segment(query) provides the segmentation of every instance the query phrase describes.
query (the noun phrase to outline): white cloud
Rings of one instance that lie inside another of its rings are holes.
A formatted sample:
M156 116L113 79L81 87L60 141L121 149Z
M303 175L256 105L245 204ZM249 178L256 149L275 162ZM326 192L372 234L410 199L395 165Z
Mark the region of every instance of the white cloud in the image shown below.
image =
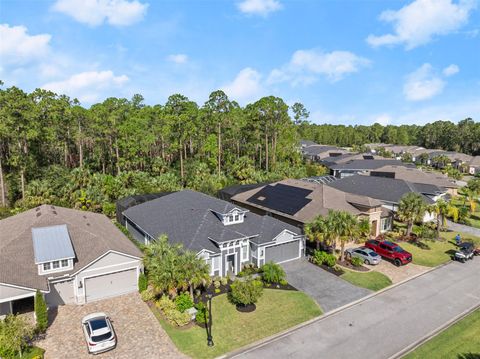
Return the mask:
M92 26L97 26L106 22L111 25L120 26L126 26L131 25L142 20L148 8L148 4L144 4L136 0L131 1L125 0L57 0L53 6L53 10L69 15L77 21Z
M22 65L45 57L50 51L49 43L52 36L48 34L32 35L28 35L28 29L23 26L13 26L11 27L7 24L0 24L0 57L3 65Z
M435 73L431 65L425 62L419 69L408 75L403 90L406 99L410 101L420 101L429 99L441 93L445 86L445 82L439 77Z
M107 90L118 89L127 82L130 80L126 75L115 76L112 71L108 70L109 71L89 71L75 74L62 81L52 82L43 85L42 88L53 91L59 94L66 94L72 97L77 97L82 103L92 103L100 99L103 91Z
M239 101L247 101L252 100L259 96L263 92L263 88L261 84L261 74L255 70L249 67L247 67L240 71L232 82L222 87L224 91L231 99Z
M452 64L445 68L444 68L442 72L444 76L449 77L458 73L459 72L459 68L456 64Z
M188 56L184 54L172 54L167 57L167 60L176 64L184 64L188 62Z
M393 45L404 44L407 49L411 49L430 42L435 35L445 35L457 30L467 23L470 13L476 6L476 0L460 0L457 4L450 0L416 0L397 11L389 10L383 12L380 16L380 20L388 23L392 23L394 29L393 33L378 36L374 35L369 35L367 41L371 46L376 47L386 45Z
M382 114L378 116L375 116L373 123L377 123L383 126L386 126L392 123L392 118L390 115L386 114Z
M282 4L277 0L245 0L238 3L237 4L238 9L243 13L251 15L255 15L266 16L270 13L280 10L282 8Z
M369 60L347 51L334 51L327 54L315 49L309 50L299 50L294 53L289 63L283 66L279 69L275 69L271 71L268 81L271 84L289 81L293 85L314 83L317 79L318 75L323 75L333 82L339 81L348 74L357 72L362 68L370 64Z

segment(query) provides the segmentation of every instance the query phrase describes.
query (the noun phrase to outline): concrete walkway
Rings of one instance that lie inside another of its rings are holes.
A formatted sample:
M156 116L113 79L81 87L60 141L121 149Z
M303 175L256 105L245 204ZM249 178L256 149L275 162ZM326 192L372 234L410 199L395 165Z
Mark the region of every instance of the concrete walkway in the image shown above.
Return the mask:
M451 230L455 232L461 232L480 237L480 229L478 228L473 227L457 223L455 223L449 220L447 220L447 227Z
M384 359L393 357L422 338L439 329L460 315L480 304L480 288L478 277L480 270L480 260L477 258L464 264L455 261L428 273L371 297L357 304L280 336L250 349L236 354L235 358L332 358L339 359L356 357L354 358Z
M325 313L366 296L372 293L370 290L358 287L310 263L306 259L287 262L282 264L287 276L287 281L296 288L306 293L315 299Z

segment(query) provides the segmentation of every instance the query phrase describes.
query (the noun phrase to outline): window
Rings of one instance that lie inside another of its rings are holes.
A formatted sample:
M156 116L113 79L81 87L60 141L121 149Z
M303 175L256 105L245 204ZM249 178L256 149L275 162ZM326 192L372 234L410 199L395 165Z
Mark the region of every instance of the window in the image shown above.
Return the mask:
M247 245L243 245L242 248L242 258L243 260L247 260L248 258L248 249Z
M240 214L235 214L235 221L239 221L240 216L238 215Z
M60 266L60 262L58 261L53 261L52 264L53 269L58 269Z
M234 219L233 215L229 215L228 218L228 222L233 222L233 217Z
M68 260L62 260L61 262L61 266L64 267L68 267L69 263L68 265Z
M46 271L50 270L51 268L51 264L49 263L44 263L43 266L43 270Z

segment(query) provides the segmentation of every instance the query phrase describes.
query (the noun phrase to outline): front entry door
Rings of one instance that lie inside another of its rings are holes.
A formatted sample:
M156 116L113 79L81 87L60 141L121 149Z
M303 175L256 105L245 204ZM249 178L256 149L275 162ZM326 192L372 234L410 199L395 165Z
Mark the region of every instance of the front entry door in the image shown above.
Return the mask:
M377 236L377 224L378 224L377 220L373 220L375 221L372 221L371 226L371 237L372 235L375 239Z
M235 274L235 254L232 254L227 256L227 273L230 274Z

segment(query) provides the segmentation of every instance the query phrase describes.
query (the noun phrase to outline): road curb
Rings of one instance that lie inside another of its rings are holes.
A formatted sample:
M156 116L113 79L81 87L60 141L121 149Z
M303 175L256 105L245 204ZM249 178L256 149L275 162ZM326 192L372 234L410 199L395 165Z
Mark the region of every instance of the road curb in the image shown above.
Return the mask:
M402 350L391 356L387 359L398 359L403 357L412 352L423 344L425 343L445 330L454 325L472 313L476 310L480 308L480 302L460 314L443 325L437 328L426 335L417 341L408 346Z
M431 268L424 272L418 274L378 291L357 300L335 309L325 313L320 316L299 324L284 331L265 338L223 355L217 357L217 359L234 358L242 354L250 352L254 349L258 348L287 336L290 334L295 332L302 328L330 317L347 309L370 299L378 295L404 284L412 280L427 274L435 270L439 269L452 263L452 260L435 267Z

